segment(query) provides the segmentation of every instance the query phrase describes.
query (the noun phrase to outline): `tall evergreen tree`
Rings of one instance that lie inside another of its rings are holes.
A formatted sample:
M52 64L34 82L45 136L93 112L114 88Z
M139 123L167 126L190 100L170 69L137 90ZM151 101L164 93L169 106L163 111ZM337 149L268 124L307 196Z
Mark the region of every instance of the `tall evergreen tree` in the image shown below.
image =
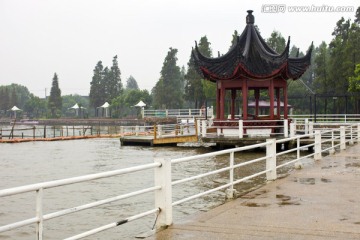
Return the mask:
M164 61L163 66L161 72L161 76L158 82L152 91L154 98L153 102L155 106L167 108L181 108L183 103L182 83L180 67L176 65L177 63L177 59L176 55L178 51L177 49L170 48Z
M126 85L126 89L132 89L139 90L139 88L136 80L133 76L129 75L131 76L127 79Z
M280 32L274 30L271 34L270 39L269 37L266 41L269 46L278 53L280 54L285 50L286 44L285 38L284 38Z
M332 87L328 82L329 78L329 59L330 57L329 50L326 43L324 42L323 41L317 49L317 53L315 56L315 78L314 83L318 93L322 94L330 92L330 91Z
M205 100L205 96L203 84L211 84L211 83L204 80L202 80L202 78L198 73L195 66L194 60L191 56L188 63L188 68L187 72L185 76L185 96L188 101L193 101L195 104L194 108L200 108L202 104L203 104ZM200 53L207 57L211 57L212 55L212 51L210 47L211 43L208 40L206 36L205 36L200 39L198 46Z
M92 80L90 84L91 85L90 90L89 99L90 97L90 106L94 108L96 113L96 108L104 104L105 100L105 87L103 83L103 66L101 61L99 61L95 67L93 71L93 75Z
M112 65L109 71L106 75L108 75L107 80L107 97L109 102L111 102L111 100L115 98L120 94L122 90L121 73L121 72L118 65L117 55L115 56L114 56L112 61Z
M60 91L58 77L56 73L54 73L54 76L52 80L52 85L49 98L48 101L48 108L50 111L51 117L59 117L61 116L62 104L61 89Z
M342 18L337 22L333 33L332 34L334 37L329 45L330 53L330 59L329 63L330 67L329 73L330 81L327 82L332 86L331 94L343 94L347 92L348 88L348 76L352 76L354 68L353 67L352 62L346 52L346 47L348 40L349 36L350 24L350 20L346 20Z

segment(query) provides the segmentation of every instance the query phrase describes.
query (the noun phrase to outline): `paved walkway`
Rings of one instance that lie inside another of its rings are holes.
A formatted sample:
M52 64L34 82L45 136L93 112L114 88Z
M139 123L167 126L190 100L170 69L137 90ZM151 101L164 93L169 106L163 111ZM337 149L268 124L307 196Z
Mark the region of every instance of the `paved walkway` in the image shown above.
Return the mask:
M325 157L321 160L311 164L304 164L304 169L292 171L288 177L269 183L263 187L242 197L189 219L176 223L168 229L146 239L182 240L194 239L198 240L225 239L337 239L360 239L360 144L356 144L337 154Z

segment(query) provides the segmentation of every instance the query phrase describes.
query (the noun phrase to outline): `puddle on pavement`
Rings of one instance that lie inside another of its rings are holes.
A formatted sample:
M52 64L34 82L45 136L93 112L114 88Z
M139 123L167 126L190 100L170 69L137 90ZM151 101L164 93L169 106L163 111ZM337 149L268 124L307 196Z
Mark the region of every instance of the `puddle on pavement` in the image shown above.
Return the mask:
M322 178L321 177L321 182L328 183L332 181L330 179Z
M320 168L322 169L326 169L335 168L339 166L337 165L327 165L329 166L324 166Z
M345 157L345 160L360 160L360 157L358 156L349 156Z
M295 177L294 182L296 182L307 185L314 185L315 183L315 178L296 178Z
M360 168L360 163L348 163L344 166L347 168L349 167Z
M241 204L242 206L253 207L266 207L270 205L268 204L263 204L251 202L246 202Z
M289 196L284 195L280 194L278 194L277 193L276 198L283 200L281 201L287 201L291 200L291 197Z
M301 184L310 185L315 185L316 181L316 179L314 178L296 178L295 177L294 182L297 182ZM333 181L330 179L324 178L320 178L321 182L325 183L329 183Z
M299 205L301 204L296 201L290 201L293 199L289 196L280 194L278 194L277 193L276 198L280 200L281 201L277 204L280 206L293 205Z

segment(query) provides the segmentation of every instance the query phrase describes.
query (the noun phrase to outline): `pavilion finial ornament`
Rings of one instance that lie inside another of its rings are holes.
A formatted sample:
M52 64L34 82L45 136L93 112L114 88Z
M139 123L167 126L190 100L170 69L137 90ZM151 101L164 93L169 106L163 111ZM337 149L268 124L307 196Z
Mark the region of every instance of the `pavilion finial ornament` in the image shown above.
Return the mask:
M255 18L254 20L254 15L252 15L253 10L248 10L247 13L248 11L248 15L246 17L246 23L249 24L254 24Z

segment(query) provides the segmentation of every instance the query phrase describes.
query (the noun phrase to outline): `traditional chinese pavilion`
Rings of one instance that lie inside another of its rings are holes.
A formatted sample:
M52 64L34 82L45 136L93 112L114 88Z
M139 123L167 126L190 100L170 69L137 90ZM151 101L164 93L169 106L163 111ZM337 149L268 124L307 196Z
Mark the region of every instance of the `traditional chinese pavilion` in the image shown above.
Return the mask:
M287 79L297 80L303 74L310 65L312 45L304 57L297 57L293 58L289 57L290 38L289 38L284 52L279 54L269 47L254 25L254 17L250 9L246 18L246 26L241 35L237 37L237 41L225 55L214 58L205 57L199 51L197 45L192 53L196 66L200 74L206 79L215 83L217 91L216 96L216 119L221 120L225 119L225 101L226 91L231 91L231 100L230 111L231 119L235 119L235 106L237 95L237 91L240 91L242 100L242 114L241 118L244 120L253 119L259 119L259 105L260 91L264 90L268 92L270 107L269 115L265 119L275 120L281 118L281 111L274 112L275 108L280 109L281 97L284 105L288 106L287 95ZM248 115L248 98L250 90L253 90L255 101L255 115ZM288 118L288 108L284 107L283 111L284 120Z

